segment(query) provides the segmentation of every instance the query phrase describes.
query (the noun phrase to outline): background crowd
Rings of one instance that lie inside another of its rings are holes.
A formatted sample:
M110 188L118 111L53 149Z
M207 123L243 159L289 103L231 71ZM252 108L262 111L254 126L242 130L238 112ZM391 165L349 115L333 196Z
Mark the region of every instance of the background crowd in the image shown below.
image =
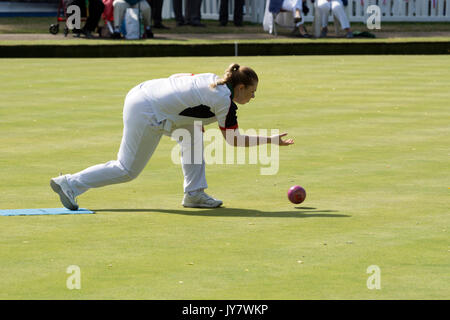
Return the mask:
M82 29L73 30L76 36L82 35L90 38L97 28L101 18L111 25L110 36L118 40L123 37L122 24L127 8L138 8L144 28L144 38L154 38L153 29L170 29L164 25L162 17L163 0L89 0L87 9L85 0L64 0L66 8L71 5L78 5L81 9L82 16L88 17ZM292 12L295 25L292 35L308 38L310 36L304 27L303 15L310 11L306 4L306 0L269 0L270 12L275 14L283 11ZM327 37L328 14L332 12L338 19L347 37L352 37L349 22L344 10L347 0L315 0L317 5L317 11L321 16L321 37ZM177 27L189 26L205 28L205 24L201 22L201 10L202 0L185 0L183 13L183 0L171 0ZM233 22L236 27L242 27L244 11L245 0L220 0L219 9L219 25L224 26L228 25L230 1L234 1L234 7Z

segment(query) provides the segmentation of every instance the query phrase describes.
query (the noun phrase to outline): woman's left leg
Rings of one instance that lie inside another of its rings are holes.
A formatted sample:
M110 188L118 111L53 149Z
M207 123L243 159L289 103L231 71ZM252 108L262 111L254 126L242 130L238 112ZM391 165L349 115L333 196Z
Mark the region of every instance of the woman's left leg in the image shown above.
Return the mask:
M181 150L181 160L184 177L184 193L185 193L182 205L186 207L195 207L212 208L221 206L223 201L212 198L203 191L208 187L206 180L205 169L205 163L203 155L203 134L201 125L193 125L188 127L184 127L187 131L187 137L183 138L179 143Z
M205 171L205 163L203 155L203 137L202 126L191 126L182 128L186 130L188 137L184 137L179 143L181 150L181 160L184 177L184 192L186 193L206 189L207 185Z

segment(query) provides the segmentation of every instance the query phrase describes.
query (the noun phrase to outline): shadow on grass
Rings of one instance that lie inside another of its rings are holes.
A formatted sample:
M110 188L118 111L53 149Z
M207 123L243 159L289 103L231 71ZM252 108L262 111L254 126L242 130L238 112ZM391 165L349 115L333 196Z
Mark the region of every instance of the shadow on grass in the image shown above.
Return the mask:
M221 208L203 209L187 209L183 210L171 209L91 209L95 212L128 212L132 213L139 212L153 212L194 216L226 217L256 217L266 218L270 217L277 218L336 218L351 217L350 215L340 214L335 214L336 210L316 210L316 208L306 207L297 207L292 211L263 211L251 209L232 208L222 207Z

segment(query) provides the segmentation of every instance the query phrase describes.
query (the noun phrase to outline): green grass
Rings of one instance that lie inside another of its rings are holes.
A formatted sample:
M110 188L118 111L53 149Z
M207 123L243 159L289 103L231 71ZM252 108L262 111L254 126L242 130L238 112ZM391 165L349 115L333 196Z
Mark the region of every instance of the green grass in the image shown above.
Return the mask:
M256 99L238 110L240 128L277 128L295 138L295 145L280 149L280 168L277 175L260 176L260 165L207 165L208 193L224 200L225 208L207 210L185 209L180 205L182 197L182 175L180 167L169 161L174 142L165 136L142 174L132 182L92 190L79 197L80 206L98 211L95 215L64 216L0 217L0 299L446 299L450 298L449 277L450 258L448 209L450 137L449 116L450 56L328 56L324 57L239 57L236 62L254 67L260 78ZM0 83L0 209L60 207L58 199L48 186L49 179L60 172L73 173L92 165L115 159L122 133L122 104L127 91L139 82L180 72L213 72L221 74L232 59L214 58L84 59L1 59L0 68L8 77ZM300 205L292 205L286 198L287 189L296 183L305 187L308 199ZM66 269L70 264L81 267L81 290L68 290ZM366 286L370 264L381 267L381 290L369 290Z

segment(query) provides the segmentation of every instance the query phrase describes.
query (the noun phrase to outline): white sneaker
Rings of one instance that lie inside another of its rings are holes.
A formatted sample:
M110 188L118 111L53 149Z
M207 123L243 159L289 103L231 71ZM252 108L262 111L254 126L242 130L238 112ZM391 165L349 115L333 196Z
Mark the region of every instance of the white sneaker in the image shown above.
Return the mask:
M70 210L78 210L79 207L75 199L75 196L68 183L65 174L64 176L60 176L55 178L50 179L50 185L54 192L58 194L61 202L64 206L65 207Z
M206 193L202 191L195 194L197 195L192 196L187 193L184 196L184 198L182 204L184 207L199 208L215 208L221 206L223 202L220 200L215 199L206 194Z

